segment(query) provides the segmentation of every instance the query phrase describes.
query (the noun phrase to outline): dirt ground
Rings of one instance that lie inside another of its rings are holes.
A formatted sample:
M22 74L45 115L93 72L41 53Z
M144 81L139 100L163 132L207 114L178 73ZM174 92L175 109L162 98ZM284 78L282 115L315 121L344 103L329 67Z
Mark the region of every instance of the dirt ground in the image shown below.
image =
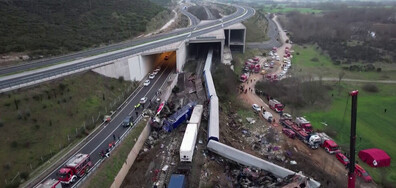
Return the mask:
M220 142L221 142L256 156L283 166L296 172L300 171L320 182L323 187L346 187L347 179L347 171L343 165L333 156L326 153L323 149L311 150L303 143L297 139L293 140L285 136L281 133L282 126L275 126L265 121L262 117L257 114L253 117L256 122L251 124L247 123L246 119L241 119L237 112L230 111L226 113L220 106ZM208 113L205 105L205 110L200 128L193 160L191 164L183 164L179 162L179 149L185 130L185 125L183 125L171 133L159 133L158 137L155 133L151 135L128 174L121 187L153 187L156 182L160 182L157 187L164 187L168 184L171 173L182 173L187 175L188 183L188 187L235 187L236 183L235 177L232 177L233 168L243 168L236 164L206 150L207 139L207 121ZM251 104L255 103L263 107L274 114L277 122L279 119L279 115L271 111L266 103L258 96L254 92L255 83L264 77L259 74L254 74L250 78L253 80L243 84L248 88L252 88L252 92L245 94L240 94L239 98L244 101L246 106L250 108ZM171 95L171 100L175 103L186 100L198 100L200 95L194 93L190 94L194 87L192 83L188 80L192 73L186 73L183 79L179 79L178 85L182 91L176 95ZM374 183L364 183L361 178L357 177L357 187L376 187ZM281 71L281 62L276 62L275 68L268 70L269 73L277 73ZM286 44L278 49L278 56L283 57L283 53L286 46L292 47L290 44ZM169 169L165 172L160 172L165 165L169 165ZM284 41L287 37L283 31L280 35ZM264 57L260 57L260 64L266 61ZM290 161L297 162L291 165Z
M204 113L197 140L192 163L180 163L179 156L179 150L184 134L186 127L185 123L170 133L165 133L162 131L156 132L152 131L149 138L146 142L137 159L128 173L121 187L129 188L132 187L153 187L156 183L158 187L164 187L169 181L171 174L176 173L186 174L188 182L191 187L199 187L200 178L195 178L201 176L201 169L204 164L203 160L207 155L204 150L206 147L207 111L207 107ZM200 81L196 78L194 82L189 81L196 77L190 72L187 72L179 75L178 83L177 84L180 90L177 94L172 94L168 102L173 103L181 107L191 101L195 101L199 104L204 104L206 98L203 90L197 92L199 93L191 92L196 90L196 84L194 83ZM162 171L163 167L167 165L169 166L168 171Z
M297 168L289 165L293 171L297 171L302 170L306 174L321 182L324 187L337 187L337 185L347 185L347 170L334 156L327 153L322 149L312 150L309 148L302 142L296 139L293 140L282 135L286 141L282 144L283 148L291 148L290 151L294 151L297 164L302 163L302 165L297 165ZM251 88L252 92L242 93L239 96L245 103L248 108L253 104L257 104L264 107L266 110L271 112L274 116L276 123L279 123L279 115L270 109L268 105L259 96L255 94L255 90L254 88L257 81L265 79L259 74L254 74L250 76L249 81L243 84L244 88ZM273 69L268 71L270 73L280 73L281 71L282 61L275 61L275 65ZM374 183L364 183L361 178L357 177L357 183L358 187L376 187ZM285 43L280 47L278 49L278 55L282 59L286 47L292 48L291 44ZM280 35L283 42L288 39L285 32L280 28ZM282 126L273 126L279 134L281 134ZM312 168L320 169L320 172L313 171ZM318 176L317 172L325 176ZM261 57L261 62L263 62L264 57ZM278 29L280 26L277 21ZM258 117L264 120L262 116Z

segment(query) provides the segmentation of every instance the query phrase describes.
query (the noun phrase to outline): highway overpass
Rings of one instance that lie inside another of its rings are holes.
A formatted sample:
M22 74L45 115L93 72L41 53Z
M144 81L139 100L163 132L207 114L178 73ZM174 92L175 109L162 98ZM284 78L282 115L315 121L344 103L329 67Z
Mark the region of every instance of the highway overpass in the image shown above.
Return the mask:
M57 172L69 158L77 153L86 153L91 154L91 159L94 164L99 161L99 152L108 147L108 144L113 141L112 135L122 136L132 128L124 128L120 126L123 119L128 115L133 115L136 121L136 112L140 115L143 109L135 109L133 105L137 104L142 97L148 97L148 99L154 99L159 88L169 85L169 78L177 78L176 72L181 70L185 62L185 58L194 53L199 54L200 49L205 49L206 45L215 45L220 55L224 46L241 45L241 41L239 37L245 36L245 33L241 34L241 31L235 31L235 37L232 37L233 29L240 30L241 26L237 24L255 14L254 9L247 7L237 7L237 11L233 14L222 19L203 23L184 29L166 34L110 46L41 61L26 66L22 66L5 70L1 74L9 74L43 66L51 66L45 68L7 76L0 77L0 91L3 92L39 83L44 81L79 72L92 69L97 72L103 74L130 74L128 75L120 75L127 79L145 79L147 75L145 73L157 66L159 62L168 61L169 63L163 64L160 72L148 87L141 86L133 93L119 110L107 126L100 127L98 132L88 138L83 145L58 161L46 171L39 175L39 181L34 180L26 183L25 187L31 187L40 182L49 178L55 178ZM90 56L94 54L99 54L101 55L80 59L78 58ZM129 70L121 73L111 70ZM67 63L56 64L63 61L72 61ZM138 66L146 66L138 69L132 68ZM131 73L130 71L140 71L140 73L136 72ZM125 49L113 51L125 47ZM163 56L168 56L168 60ZM149 61L154 63L146 63ZM244 44L242 48L244 50Z
M134 56L144 55L144 53L162 46L167 46L179 42L183 42L199 38L199 36L234 25L252 16L255 12L253 8L237 6L237 11L230 15L221 19L208 22L169 33L151 37L146 39L142 39L109 46L50 59L35 62L29 64L0 70L0 92L4 92L41 83L42 82L54 79L79 72L88 70L107 65L123 62L127 62L131 66L143 63L143 58L138 57L139 63L136 63L136 56L134 61ZM179 57L176 70L181 70L185 62L185 55L186 51L182 52L184 47L180 46ZM141 80L150 68L148 68L140 71L140 75L135 76L122 75L126 78L132 80ZM36 69L35 68L45 66L45 68ZM173 49L164 51L172 52ZM71 61L66 63L59 62ZM27 71L34 68L35 70ZM228 35L232 33L231 30Z

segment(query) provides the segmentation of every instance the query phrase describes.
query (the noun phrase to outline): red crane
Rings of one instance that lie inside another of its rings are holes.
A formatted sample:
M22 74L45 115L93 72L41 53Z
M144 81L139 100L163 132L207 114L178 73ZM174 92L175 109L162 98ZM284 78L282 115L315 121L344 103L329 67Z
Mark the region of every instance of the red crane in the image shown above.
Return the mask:
M352 98L351 117L351 123L350 142L350 159L348 177L348 188L355 188L355 182L356 176L354 170L355 172L355 151L356 131L356 127L357 107L357 100L358 90L356 90L349 93L349 94Z

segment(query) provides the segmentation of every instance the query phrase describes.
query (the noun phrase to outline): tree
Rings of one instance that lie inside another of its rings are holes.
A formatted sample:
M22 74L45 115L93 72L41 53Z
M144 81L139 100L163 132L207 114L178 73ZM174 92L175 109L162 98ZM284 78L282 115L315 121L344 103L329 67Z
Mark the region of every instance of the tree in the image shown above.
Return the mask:
M338 76L339 82L340 85L341 81L345 75L345 73L346 72L343 71L339 72Z

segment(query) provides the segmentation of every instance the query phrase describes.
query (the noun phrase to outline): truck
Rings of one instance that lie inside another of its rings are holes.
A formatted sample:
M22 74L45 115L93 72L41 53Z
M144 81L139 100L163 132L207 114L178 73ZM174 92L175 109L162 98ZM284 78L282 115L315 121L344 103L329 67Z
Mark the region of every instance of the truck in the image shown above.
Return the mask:
M76 182L78 178L82 177L83 176L88 173L90 169L93 165L91 161L90 156L89 154L85 154L79 153L74 156L66 163L65 167L61 168L58 172L58 180L63 184L70 184Z
M311 123L303 117L296 117L295 121L298 126L308 133L311 133L313 131Z
M303 130L302 130L297 133L297 134L304 143L308 145L311 149L318 149L319 147L321 142L321 138L317 135L315 134L311 134L307 133Z
M240 81L242 82L246 82L248 80L249 76L249 74L242 74L240 77Z
M282 112L284 107L283 104L282 104L278 101L274 99L270 99L269 102L269 107L273 110L279 113Z
M260 59L258 57L254 57L253 60L255 62L259 62Z
M256 64L254 68L254 72L257 73L259 73L261 69L261 68L260 64Z
M263 111L262 114L263 118L269 122L272 122L273 118L273 117L271 113L267 111Z
M190 116L194 107L196 104L196 102L191 102L189 103L180 109L175 113L165 120L164 119L163 128L166 132L170 132L175 129L181 124L187 120Z
M181 174L172 174L168 185L167 187L172 188L183 188L187 187L187 184L185 175Z
M333 140L332 138L325 133L317 133L321 139L321 141L320 146L325 149L328 153L332 154L334 153L338 153L340 152L339 147Z
M280 121L285 120L292 120L292 115L291 115L288 113L282 113L280 117Z
M201 119L203 112L203 105L196 105L193 110L190 120L187 122L190 124L197 124L198 128L199 129L201 121Z
M325 149L327 153L328 152L330 154L338 153L340 152L339 147L336 143L335 141L331 140L324 140L321 145L321 147Z
M312 149L317 149L319 146L321 142L321 137L316 134L310 134L306 132L302 129L294 122L293 122L289 119L281 119L281 124L285 127L289 129L290 129L296 133L296 137L300 140L306 144Z
M45 181L44 182L39 184L36 188L62 188L61 184L59 180L51 179L49 179Z
M192 162L195 146L198 133L198 128L197 124L188 124L182 141L179 152L180 154L180 161L183 162Z

